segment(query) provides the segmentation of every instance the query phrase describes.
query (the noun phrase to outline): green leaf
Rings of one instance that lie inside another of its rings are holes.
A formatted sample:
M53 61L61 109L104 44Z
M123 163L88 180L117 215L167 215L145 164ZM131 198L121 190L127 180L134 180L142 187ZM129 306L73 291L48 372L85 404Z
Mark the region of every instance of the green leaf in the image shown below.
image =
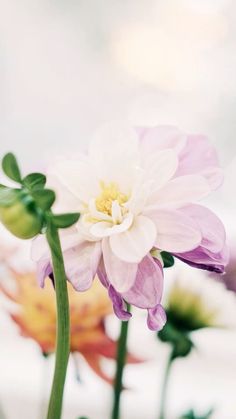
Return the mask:
M5 155L2 161L2 167L5 174L11 179L16 182L21 183L22 183L22 180L19 167L17 161L15 157L12 153L9 153Z
M173 266L175 262L174 259L174 257L169 253L165 251L163 251L162 253L161 251L162 260L163 258L164 268L168 268Z
M40 190L41 189L32 191L32 196L37 206L44 211L46 211L50 209L56 199L55 192L49 189L44 189Z
M80 214L78 213L66 213L68 214L53 215L53 224L58 228L67 228L71 226L77 222L80 216Z
M17 201L19 191L15 189L9 188L2 185L0 185L0 207L8 207L15 203L16 199Z
M29 189L33 190L36 189L43 189L46 183L46 176L40 173L32 173L28 175L23 179L23 184Z

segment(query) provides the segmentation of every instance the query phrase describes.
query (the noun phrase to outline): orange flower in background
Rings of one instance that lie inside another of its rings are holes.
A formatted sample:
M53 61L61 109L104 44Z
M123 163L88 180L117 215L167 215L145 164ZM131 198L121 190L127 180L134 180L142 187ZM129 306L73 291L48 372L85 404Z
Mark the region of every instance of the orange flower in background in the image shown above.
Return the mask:
M105 318L113 312L112 306L105 290L98 281L94 281L92 288L85 293L76 293L68 282L68 290L70 305L71 329L71 353L81 353L95 373L105 380L111 383L113 380L108 377L103 371L100 365L102 358L115 359L116 355L116 342L107 335L105 327ZM56 315L55 292L51 280L48 280L43 290L38 287L35 274L33 273L22 274L12 271L15 288L13 292L0 285L2 291L10 300L17 304L17 312L10 311L10 316L19 327L22 335L34 339L39 345L44 354L49 354L55 352L56 328ZM134 357L128 354L128 362L133 363L140 362Z

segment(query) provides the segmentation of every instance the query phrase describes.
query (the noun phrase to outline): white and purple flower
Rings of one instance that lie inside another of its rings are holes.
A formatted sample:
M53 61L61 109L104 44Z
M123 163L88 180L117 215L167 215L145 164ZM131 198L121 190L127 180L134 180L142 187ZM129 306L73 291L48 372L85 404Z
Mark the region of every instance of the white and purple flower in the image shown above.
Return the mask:
M110 124L102 127L91 142L88 153L75 158L61 159L50 168L49 181L58 192L57 210L80 211L81 217L77 224L61 234L67 277L77 291L84 291L90 287L96 274L107 289L117 316L126 321L131 315L126 308L126 302L148 310L148 327L153 330L160 330L164 325L166 318L161 302L163 287L163 266L161 251L167 251L190 265L203 269L222 273L228 259L224 228L220 220L208 209L196 203L222 184L223 176L215 150L204 136L186 134L174 127L139 128L134 129L120 124ZM48 249L42 244L43 236L35 240L33 251L33 257L38 263L40 282L43 287L44 277L52 272Z

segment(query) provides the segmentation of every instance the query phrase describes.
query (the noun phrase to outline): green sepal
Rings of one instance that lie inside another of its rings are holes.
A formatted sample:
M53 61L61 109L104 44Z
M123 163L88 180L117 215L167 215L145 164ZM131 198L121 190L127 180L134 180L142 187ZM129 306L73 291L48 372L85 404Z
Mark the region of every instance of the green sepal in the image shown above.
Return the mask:
M31 173L24 178L23 181L24 186L31 190L39 189L43 189L46 183L46 176L40 173Z
M71 226L76 223L79 219L80 215L79 213L67 213L65 214L55 215L54 214L52 218L54 226L55 226L58 228L67 228Z
M162 251L161 254L162 260L163 258L164 268L168 268L173 266L175 262L174 257L169 253L165 251Z
M22 180L20 170L17 161L13 153L8 153L3 157L2 164L2 168L5 174L11 179L16 182L21 184L22 182Z
M157 334L159 339L163 342L168 343L172 346L172 359L174 359L180 357L186 357L191 351L194 346L194 345L190 338L187 334L180 331L172 324L169 322L167 322L164 328Z
M40 189L38 190L33 190L31 194L36 204L42 211L46 211L50 209L54 202L56 198L55 192L49 189Z

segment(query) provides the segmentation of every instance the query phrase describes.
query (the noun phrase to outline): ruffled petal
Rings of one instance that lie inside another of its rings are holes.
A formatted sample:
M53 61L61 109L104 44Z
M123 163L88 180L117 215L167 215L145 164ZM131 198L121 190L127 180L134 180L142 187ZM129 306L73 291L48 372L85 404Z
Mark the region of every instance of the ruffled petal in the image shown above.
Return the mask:
M129 263L121 260L112 252L108 239L103 239L102 244L102 248L104 264L107 275L109 281L118 292L125 292L129 290L132 286L135 280L137 271L137 264L133 263Z
M180 154L179 158L180 158L179 168L177 174L179 176L190 174L202 174L208 181L211 188L215 189L221 185L224 177L222 171L219 166L219 160L215 149L208 139L208 138L202 135L188 135L186 145Z
M57 162L50 170L50 174L56 177L64 187L70 191L81 203L88 203L90 198L99 194L99 182L96 176L95 169L85 156L80 159L75 160L71 159L64 159Z
M187 175L185 176L177 177L170 181L164 186L156 191L155 190L147 203L147 207L145 208L145 212L153 209L158 207L179 208L192 202L196 202L204 198L209 194L210 190L208 183L204 177L199 175Z
M145 170L145 175L147 179L152 179L154 184L153 188L160 188L168 182L174 175L178 167L178 160L177 153L172 149L165 149L167 150L159 151L149 155L145 160L144 166Z
M163 288L163 270L161 265L159 261L154 261L152 257L148 254L141 262L138 267L135 283L128 292L122 294L123 298L129 303L141 308L152 308L156 306L160 301L162 296Z
M148 313L147 324L150 330L154 331L158 331L162 330L167 320L165 311L161 305L159 304L154 308L152 308L148 310Z
M111 299L113 304L113 308L115 313L118 318L124 321L125 321L129 320L132 316L132 314L127 311L126 303L124 301L122 297L119 293L117 293L115 289L110 285L108 290L109 296Z
M132 213L129 213L123 220L120 224L113 225L111 222L103 221L98 222L93 224L90 229L90 233L97 238L101 238L108 237L114 234L118 234L123 232L129 229L133 221L133 217Z
M170 252L182 252L194 249L201 243L202 237L200 229L197 223L190 217L184 214L180 211L175 211L161 210L149 214L150 217L155 224L157 232L157 236L155 244L158 249L164 250Z
M174 256L191 266L196 268L201 269L220 274L224 273L229 260L229 249L226 244L223 249L219 253L214 253L205 248L200 246L193 250L189 252L179 253L174 254Z
M101 242L84 242L84 243L74 248L67 250L64 255L65 268L67 277L73 286L77 291L83 291L87 290L91 286L96 273L101 256Z
M168 148L174 149L178 153L183 149L186 143L187 139L186 135L176 127L172 126L168 126L162 125L164 126L136 128L139 136L141 150L143 155L152 153L158 150L162 150Z
M131 263L139 263L149 252L153 246L155 242L156 238L156 229L155 225L150 218L143 216L139 216L135 218L135 219L130 229L118 235L114 235L110 237L110 244L112 251L117 257L123 261Z
M198 224L201 231L202 236L202 240L201 245L207 249L214 253L220 252L225 245L226 237L226 233L223 224L220 220L212 211L205 207L200 205L193 204L183 208L179 211L184 214L191 218Z
M105 124L96 132L94 137L90 144L89 151L89 158L92 165L96 167L96 172L97 178L102 180L107 183L116 182L119 186L123 193L129 193L138 173L139 155L138 138L134 129L125 124L113 122L111 123Z

